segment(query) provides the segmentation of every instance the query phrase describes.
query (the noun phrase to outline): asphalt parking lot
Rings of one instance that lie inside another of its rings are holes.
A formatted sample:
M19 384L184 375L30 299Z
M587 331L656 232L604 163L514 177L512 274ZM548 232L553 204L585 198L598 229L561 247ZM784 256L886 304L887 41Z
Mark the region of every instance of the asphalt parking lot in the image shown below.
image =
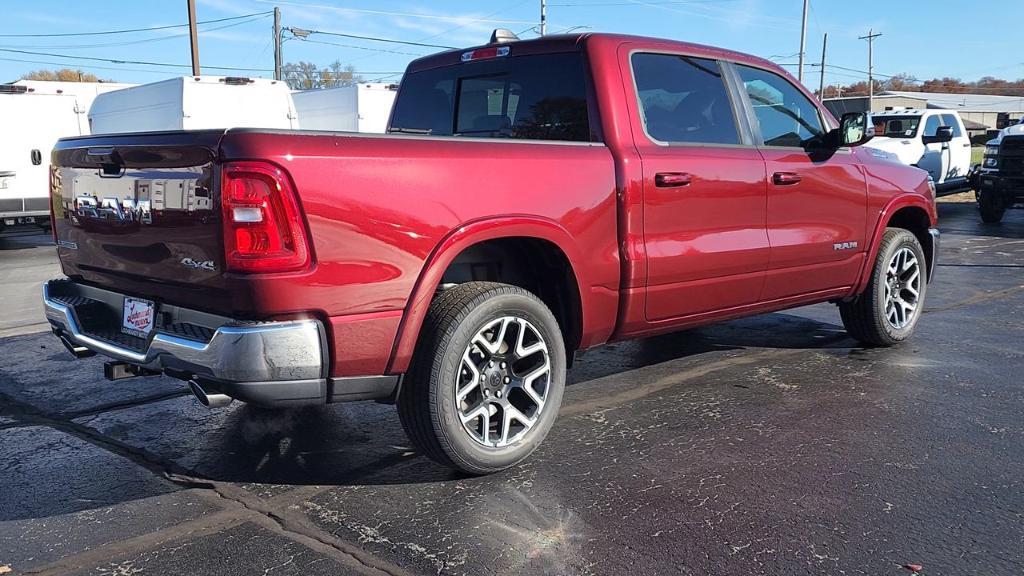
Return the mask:
M546 443L524 465L487 478L460 477L409 451L393 407L369 403L269 412L235 403L217 412L204 409L175 381L163 377L104 382L99 358L74 361L47 332L0 338L0 564L18 573L63 574L737 574L908 574L907 565L920 565L924 574L1024 574L1024 338L1024 210L1010 211L1001 226L982 226L974 204L941 204L942 264L927 297L926 313L912 342L894 349L863 349L844 335L834 306L821 305L591 351L571 374L562 413ZM7 304L34 299L35 259L54 259L45 242L20 240L0 245ZM18 260L32 271L14 274L8 263Z

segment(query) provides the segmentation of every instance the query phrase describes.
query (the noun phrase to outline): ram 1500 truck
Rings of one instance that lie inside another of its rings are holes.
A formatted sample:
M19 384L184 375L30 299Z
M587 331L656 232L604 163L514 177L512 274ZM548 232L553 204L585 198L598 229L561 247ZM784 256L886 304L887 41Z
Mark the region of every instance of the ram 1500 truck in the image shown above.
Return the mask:
M187 381L200 401L217 407L233 398L269 407L370 399L396 402L405 431L421 454L472 474L498 471L527 457L553 427L574 352L617 340L646 336L818 302L835 302L851 336L870 345L893 345L910 337L921 314L938 242L934 193L927 174L859 148L874 131L867 114L847 114L838 123L800 84L768 60L707 46L621 35L579 34L491 44L424 57L411 63L399 89L387 135L247 129L129 134L62 139L53 154L52 197L57 248L65 276L45 285L46 314L57 336L76 356L98 353L114 359L105 366L109 378L161 373Z

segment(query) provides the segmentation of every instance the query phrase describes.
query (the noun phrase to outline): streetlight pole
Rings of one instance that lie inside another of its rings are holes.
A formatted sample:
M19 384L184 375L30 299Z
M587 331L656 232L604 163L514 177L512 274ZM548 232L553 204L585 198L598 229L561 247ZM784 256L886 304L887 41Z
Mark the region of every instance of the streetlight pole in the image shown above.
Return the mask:
M798 81L803 82L804 63L806 51L806 38L807 20L809 4L809 0L804 0L803 7L802 21L798 71Z
M547 26L546 17L546 0L541 0L540 10L540 35L542 36L546 35Z
M826 55L828 35L826 32L824 35L822 53L819 87L819 100L824 101L824 86L826 59Z
M273 35L274 47L274 79L280 81L282 78L282 38L280 20L280 8L274 7Z
M200 76L198 36L196 21L196 7L195 0L187 0L188 8L191 50L192 70L193 76Z

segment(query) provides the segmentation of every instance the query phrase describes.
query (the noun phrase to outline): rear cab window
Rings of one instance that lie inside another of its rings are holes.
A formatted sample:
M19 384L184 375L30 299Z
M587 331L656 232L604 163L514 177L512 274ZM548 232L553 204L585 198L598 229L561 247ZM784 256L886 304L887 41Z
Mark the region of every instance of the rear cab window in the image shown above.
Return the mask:
M430 135L587 142L597 140L592 134L588 108L586 72L582 55L577 52L567 52L491 58L412 72L403 79L397 99L389 132Z

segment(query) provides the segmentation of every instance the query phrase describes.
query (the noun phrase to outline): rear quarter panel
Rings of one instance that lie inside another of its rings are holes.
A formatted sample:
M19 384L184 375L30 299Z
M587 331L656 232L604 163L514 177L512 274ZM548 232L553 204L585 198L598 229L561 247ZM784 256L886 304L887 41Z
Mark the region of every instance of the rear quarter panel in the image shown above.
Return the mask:
M363 345L356 367L343 358L361 330L352 331L350 323L371 320L381 343L400 331L418 332L423 305L411 317L411 295L433 294L439 273L425 277L426 263L445 263L442 251L459 250L482 239L515 235L547 235L562 247L574 267L584 309L584 336L611 331L616 311L614 303L620 273L617 247L615 177L611 153L602 145L444 138L317 133L309 134L232 131L220 143L223 160L264 159L284 167L294 180L307 221L314 251L314 266L306 272L252 280L253 306L279 314L315 312L331 320L341 371L358 373L382 366L379 356ZM390 371L403 372L409 354L404 354ZM612 305L591 306L592 294Z

